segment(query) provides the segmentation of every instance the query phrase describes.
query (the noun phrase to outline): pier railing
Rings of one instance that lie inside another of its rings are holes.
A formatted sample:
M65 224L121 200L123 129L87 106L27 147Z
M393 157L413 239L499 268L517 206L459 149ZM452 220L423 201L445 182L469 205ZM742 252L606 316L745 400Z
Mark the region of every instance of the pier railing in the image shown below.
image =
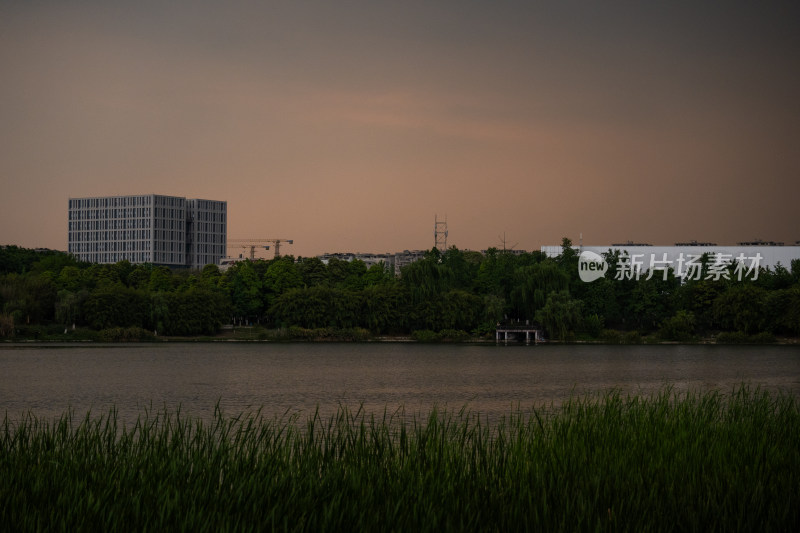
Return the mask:
M529 325L521 325L517 324L505 325L498 324L496 328L496 344L502 340L507 345L509 340L520 340L522 335L525 334L525 342L528 346L533 338L534 345L544 341L543 331L540 327Z

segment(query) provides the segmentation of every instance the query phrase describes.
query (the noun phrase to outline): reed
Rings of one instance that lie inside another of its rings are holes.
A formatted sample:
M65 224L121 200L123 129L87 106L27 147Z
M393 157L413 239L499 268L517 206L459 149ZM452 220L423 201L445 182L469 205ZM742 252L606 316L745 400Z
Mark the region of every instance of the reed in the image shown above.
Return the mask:
M570 399L559 408L512 412L491 424L474 412L432 409L424 418L400 412L376 414L342 407L332 416L265 418L259 411L229 416L218 410L210 421L190 418L178 411L143 412L132 427L122 426L114 409L104 416L76 418L73 411L50 423L31 414L13 422L7 414L0 429L0 529L17 531L50 530L315 530L428 530L516 530L797 531L800 519L800 403L794 396L741 386L728 394L717 392L679 394L668 388L650 396L624 396L618 392Z

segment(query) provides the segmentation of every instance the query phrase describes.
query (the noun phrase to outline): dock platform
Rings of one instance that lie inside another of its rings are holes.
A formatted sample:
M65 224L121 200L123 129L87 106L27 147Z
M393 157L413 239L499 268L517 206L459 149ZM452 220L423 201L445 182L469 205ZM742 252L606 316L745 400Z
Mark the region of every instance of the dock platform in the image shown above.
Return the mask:
M523 333L525 337L525 344L530 345L532 339L535 345L544 340L543 334L543 330L533 326L524 325L516 326L502 326L498 325L496 329L496 343L500 344L501 338L505 345L510 339L516 341L521 340Z

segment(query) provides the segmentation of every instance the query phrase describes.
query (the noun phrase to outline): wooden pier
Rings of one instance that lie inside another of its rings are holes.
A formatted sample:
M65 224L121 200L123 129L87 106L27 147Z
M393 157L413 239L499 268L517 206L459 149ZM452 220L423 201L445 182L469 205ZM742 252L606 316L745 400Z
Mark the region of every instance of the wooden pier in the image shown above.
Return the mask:
M516 326L502 326L498 325L496 331L496 343L500 344L501 337L505 345L508 344L509 339L517 341L517 340L521 340L521 336L525 334L525 344L530 346L532 338L535 345L544 340L542 330L535 327L526 325Z

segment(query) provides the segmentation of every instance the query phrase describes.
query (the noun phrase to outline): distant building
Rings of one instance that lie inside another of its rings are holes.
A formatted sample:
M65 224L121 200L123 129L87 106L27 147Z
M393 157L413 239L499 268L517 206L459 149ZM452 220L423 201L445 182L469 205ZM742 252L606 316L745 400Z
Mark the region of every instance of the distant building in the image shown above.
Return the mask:
M404 250L403 252L379 254L369 253L354 253L350 252L336 253L328 253L316 256L326 265L333 258L344 261L362 260L368 268L377 264L384 264L385 268L395 275L399 277L402 268L414 262L424 258L427 251L423 250Z
M755 241L743 242L738 243L739 246L784 246L784 242L764 241L759 239Z
M702 246L706 247L717 246L717 244L716 243L706 242L699 242L695 240L691 240L693 241L685 242L681 242L675 243L675 246L684 246L682 247L691 246Z
M636 243L632 241L628 241L625 243L616 243L611 245L613 247L638 246L652 246L652 244L646 243Z
M359 260L363 262L368 269L374 265L383 264L388 270L393 270L394 262L394 254L357 253L347 252L343 253L327 253L317 256L324 264L328 264L331 259L336 259L342 261L348 261Z
M412 250L414 251L405 250L394 254L394 274L399 277L401 273L402 268L416 261L423 259L428 251L420 250Z
M114 263L125 260L135 263L150 263L172 267L201 268L207 264L216 264L225 256L227 236L227 203L223 201L204 200L162 195L136 195L69 199L69 252L81 260L98 263Z
M187 199L187 265L193 268L201 268L208 264L216 264L226 256L227 236L227 202L221 201L198 199Z
M528 253L526 250L520 249L507 249L503 250L499 249L495 249L496 252L518 256ZM489 255L489 249L485 249L479 252L484 255Z

